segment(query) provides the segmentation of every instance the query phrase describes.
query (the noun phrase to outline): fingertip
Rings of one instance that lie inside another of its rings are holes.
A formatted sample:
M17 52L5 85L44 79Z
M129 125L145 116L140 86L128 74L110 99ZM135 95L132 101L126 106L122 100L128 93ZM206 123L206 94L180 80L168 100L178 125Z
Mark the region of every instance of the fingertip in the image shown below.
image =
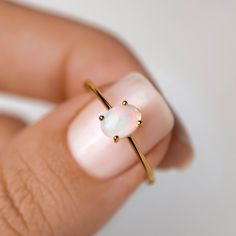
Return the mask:
M165 157L158 167L158 168L163 169L176 168L181 170L187 168L191 164L194 159L194 151L189 136L183 127L181 127L178 121L172 135L172 139L170 147Z

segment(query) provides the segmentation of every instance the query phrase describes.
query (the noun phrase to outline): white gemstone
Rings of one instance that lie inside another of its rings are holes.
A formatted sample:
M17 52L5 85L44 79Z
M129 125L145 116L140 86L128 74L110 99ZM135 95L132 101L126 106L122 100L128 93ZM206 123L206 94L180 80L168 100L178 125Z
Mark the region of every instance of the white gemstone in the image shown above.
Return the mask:
M101 127L105 135L109 136L110 137L119 136L119 138L123 138L127 137L133 133L137 128L139 126L137 121L141 120L141 112L135 106L128 104L126 105L119 105L112 108L105 114L104 113L104 118L101 122Z

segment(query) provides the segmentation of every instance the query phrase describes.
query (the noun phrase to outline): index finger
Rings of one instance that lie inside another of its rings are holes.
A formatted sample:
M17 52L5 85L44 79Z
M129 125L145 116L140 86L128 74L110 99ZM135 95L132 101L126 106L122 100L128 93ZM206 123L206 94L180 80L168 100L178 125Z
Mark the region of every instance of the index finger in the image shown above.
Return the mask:
M137 71L145 73L144 69L130 52L118 41L106 33L91 26L43 13L4 2L0 2L0 89L5 91L44 99L55 102L59 102L80 92L83 88L83 83L84 79L89 78L96 81L97 86L105 85L122 77L130 71Z

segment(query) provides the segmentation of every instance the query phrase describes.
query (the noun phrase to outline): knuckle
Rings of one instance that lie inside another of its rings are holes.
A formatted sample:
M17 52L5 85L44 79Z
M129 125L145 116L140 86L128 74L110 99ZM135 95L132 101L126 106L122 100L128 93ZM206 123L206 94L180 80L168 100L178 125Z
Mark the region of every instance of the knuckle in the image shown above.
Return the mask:
M67 235L68 229L64 226L78 221L78 213L80 209L77 199L79 189L74 187L80 185L78 184L71 186L79 178L78 169L74 167L74 163L69 161L65 158L67 151L62 141L57 139L61 136L53 137L54 143L48 143L43 136L37 137L37 143L33 139L29 149L23 136L11 143L11 148L4 151L4 161L0 161L0 226L5 225L9 232L15 231L15 235L31 235L35 236L40 235L48 236L57 235ZM6 228L3 234L0 227L0 235L7 235ZM56 150L51 146L56 144L55 141L58 145Z
M1 224L5 226L5 230L10 231L15 234L17 235L21 235L26 233L28 227L26 223L25 217L21 210L19 209L21 208L19 204L18 197L22 195L26 197L25 193L29 194L21 187L17 187L15 191L15 186L11 186L11 188L9 188L9 184L6 180L2 173L1 172L0 195L1 200L0 203L0 220ZM22 197L20 197L20 201L22 201Z
M46 203L50 197L48 192L46 192L45 188L42 184L34 171L30 166L24 159L18 151L17 156L14 159L15 163L13 165L11 160L9 166L3 166L0 170L1 177L0 182L0 224L5 225L6 231L13 233L11 235L54 235L53 229L49 220L46 215L46 210L48 206Z

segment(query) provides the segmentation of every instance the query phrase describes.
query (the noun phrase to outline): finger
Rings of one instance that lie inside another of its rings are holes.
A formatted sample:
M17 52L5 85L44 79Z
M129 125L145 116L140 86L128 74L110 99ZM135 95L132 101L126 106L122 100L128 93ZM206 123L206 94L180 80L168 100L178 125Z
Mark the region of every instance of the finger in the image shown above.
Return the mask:
M22 120L18 119L18 118L3 114L0 114L0 151L4 148L17 133L25 127L25 123Z
M159 168L163 169L170 168L177 168L181 169L185 168L190 164L192 163L193 158L194 154L191 143L190 144L189 138L186 133L186 132L182 126L179 122L175 122L175 128L172 133L172 140L171 145L165 157L162 161L158 167Z
M106 137L102 132L98 116L106 111L103 105L91 94L84 94L63 104L46 118L33 126L27 128L13 140L12 145L3 153L8 157L1 161L2 184L2 199L0 208L5 207L0 218L2 226L0 230L4 230L0 235L7 235L12 229L22 235L55 235L59 236L70 235L93 235L98 228L104 224L143 180L145 173L137 157L125 140L114 143L112 139ZM136 73L128 76L105 89L104 93L114 105L121 104L123 97L141 110L143 119L144 125L133 134L135 138L153 166L159 163L167 151L174 122L173 116L167 105L153 86L142 76Z
M84 90L83 81L88 78L94 80L99 86L108 84L120 78L124 75L131 71L137 71L145 72L138 62L134 57L120 42L106 33L84 24L45 14L4 2L0 2L0 28L2 32L0 40L1 45L0 52L0 89L7 91L27 95L58 102L79 93Z
M139 71L146 75L147 73L138 61L126 47L113 37L101 31L87 25L70 21L62 18L56 17L20 7L4 2L0 2L0 27L4 32L1 37L0 60L0 87L2 90L45 99L56 102L60 102L64 99L83 92L83 83L84 79L89 78L95 81L98 86L102 86L112 83L131 71ZM179 148L184 150L176 150L175 146L173 147L174 159L185 160L189 156L182 156L185 151L185 145L180 145ZM191 149L191 145L187 145L187 149ZM37 60L34 59L37 54ZM173 159L172 154L170 159L169 160ZM173 142L175 142L174 136Z

